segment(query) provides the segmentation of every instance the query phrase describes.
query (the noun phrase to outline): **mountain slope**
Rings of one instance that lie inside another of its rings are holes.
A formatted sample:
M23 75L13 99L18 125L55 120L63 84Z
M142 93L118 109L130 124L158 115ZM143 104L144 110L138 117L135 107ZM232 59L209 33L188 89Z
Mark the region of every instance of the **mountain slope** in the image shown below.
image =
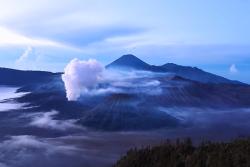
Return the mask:
M141 60L135 56L130 54L122 56L105 67L108 69L120 69L139 70L166 73L172 73L183 78L204 83L213 83L217 84L221 83L232 84L242 84L241 82L237 81L233 81L217 75L204 71L198 68L194 67L183 66L171 63L168 63L161 66L150 65Z
M122 93L118 94L112 94L106 97L103 101L98 104L92 109L90 111L86 112L84 117L78 122L87 127L94 129L99 129L111 131L124 130L149 130L154 129L175 127L178 126L179 121L175 118L165 113L166 112L159 111L149 106L145 105L147 107L135 105L135 104L139 99L136 94L129 94Z
M150 70L150 65L141 60L135 56L131 54L126 54L128 55L124 55L110 64L105 67L108 68L124 68L140 70Z
M249 150L250 144L250 139L239 139L228 143L222 142L204 142L200 145L198 147L193 145L191 140L188 139L183 142L178 139L175 143L168 140L164 143L153 147L149 146L144 148L138 149L130 149L113 167L153 167L151 166L160 167L224 167L228 166L233 167L245 167L250 166L250 162L249 160L250 154Z
M173 73L184 78L192 80L197 81L204 83L228 83L241 84L241 83L237 81L233 81L217 75L204 71L196 67L193 67L183 66L171 63L168 63L161 66L162 67L168 72Z
M13 86L20 86L33 84L38 83L42 83L47 82L54 78L54 77L58 75L58 74L50 72L40 71L24 71L12 69L4 68L0 68L0 85Z

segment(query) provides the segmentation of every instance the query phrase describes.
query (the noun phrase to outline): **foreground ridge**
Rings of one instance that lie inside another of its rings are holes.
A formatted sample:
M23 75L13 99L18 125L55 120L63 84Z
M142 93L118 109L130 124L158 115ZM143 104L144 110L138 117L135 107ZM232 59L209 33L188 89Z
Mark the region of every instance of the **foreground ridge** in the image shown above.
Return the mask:
M239 139L228 143L222 142L223 143L204 142L198 147L194 147L190 139L187 139L182 142L178 140L174 144L168 141L158 146L153 147L149 147L141 149L132 149L128 151L126 155L120 159L114 167L250 167L250 139Z

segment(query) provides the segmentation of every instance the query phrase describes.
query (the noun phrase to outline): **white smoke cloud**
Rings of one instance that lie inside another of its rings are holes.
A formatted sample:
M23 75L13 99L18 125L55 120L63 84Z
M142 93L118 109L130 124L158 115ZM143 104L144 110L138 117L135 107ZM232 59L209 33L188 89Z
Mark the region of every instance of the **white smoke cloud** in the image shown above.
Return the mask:
M158 80L152 79L144 79L155 76L160 76L163 74L156 74L151 72L143 71L130 71L110 70L106 70L100 63L95 60L81 61L77 59L73 59L69 63L64 70L64 74L62 75L62 79L64 82L67 97L69 101L76 101L80 96L84 96L101 95L111 93L144 93L152 95L159 94L162 92L160 84L162 83ZM154 88L157 87L157 90Z
M95 87L101 79L104 68L100 63L95 60L91 59L87 61L81 61L77 59L73 59L69 63L64 70L64 74L62 76L62 80L64 81L67 97L69 101L73 101L77 100L80 96L82 94L87 93L87 92Z

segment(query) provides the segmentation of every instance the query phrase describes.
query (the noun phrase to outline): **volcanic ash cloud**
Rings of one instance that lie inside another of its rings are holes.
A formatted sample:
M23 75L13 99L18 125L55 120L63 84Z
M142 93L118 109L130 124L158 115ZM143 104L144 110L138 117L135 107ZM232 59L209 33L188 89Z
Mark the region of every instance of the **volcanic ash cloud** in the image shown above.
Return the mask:
M76 59L72 59L69 63L65 68L64 70L64 74L62 75L62 79L64 82L65 87L68 100L71 101L76 101L80 96L82 94L86 93L97 85L101 78L104 70L104 68L100 63L95 60L91 59L87 61L83 61Z

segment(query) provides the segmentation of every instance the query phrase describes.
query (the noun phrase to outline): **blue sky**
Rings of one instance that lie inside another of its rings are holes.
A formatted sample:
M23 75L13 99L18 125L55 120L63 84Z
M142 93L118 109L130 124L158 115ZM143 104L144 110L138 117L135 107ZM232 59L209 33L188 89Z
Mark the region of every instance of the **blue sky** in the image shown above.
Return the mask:
M131 53L152 64L163 64L169 62L185 65L196 66L206 70L232 79L236 79L250 83L250 23L249 19L250 13L250 0L174 0L87 0L7 0L0 0L0 66L22 69L41 70L62 71L66 64L73 58L85 59L94 58L106 64L126 53Z

